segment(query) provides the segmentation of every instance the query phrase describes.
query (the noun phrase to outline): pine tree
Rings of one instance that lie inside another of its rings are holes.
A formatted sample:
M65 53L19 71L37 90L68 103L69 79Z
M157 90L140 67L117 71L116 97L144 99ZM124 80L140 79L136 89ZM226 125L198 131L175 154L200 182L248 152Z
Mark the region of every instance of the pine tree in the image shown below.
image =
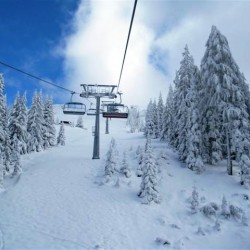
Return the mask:
M143 166L142 168L143 172L140 191L139 191L138 195L140 198L144 198L144 203L149 203L153 201L156 203L160 203L160 198L159 193L157 189L158 184L157 175L157 168L153 154L151 144L151 140L149 135L148 134L145 149L145 155L143 159Z
M19 92L18 92L15 99L14 104L11 110L10 114L9 125L8 127L10 135L10 140L13 147L14 147L17 139L18 149L20 153L21 154L26 154L27 152L28 133L27 132L27 115L26 98L26 94L24 94L21 100L20 96Z
M13 154L14 154L13 160L14 168L12 175L12 176L16 176L21 174L22 172L22 170L20 160L20 154L18 145L18 141L16 137L14 139L14 150Z
M143 163L144 151L141 147L138 147L138 155L137 153L138 157L138 164L136 172L137 177L141 177L143 173L142 168Z
M125 151L123 155L122 165L121 170L120 168L121 173L125 175L127 178L131 177L131 168L130 168L128 163L127 160L127 155Z
M5 104L4 120L3 129L5 132L5 139L3 143L2 153L3 157L4 172L4 176L5 174L10 172L10 168L11 160L13 152L13 149L11 145L10 134L8 126L9 116L8 110L6 105ZM7 103L6 100L6 96L5 99L5 103Z
M165 108L164 106L163 116L161 136L160 135L161 140L166 140L172 145L174 140L174 136L173 119L173 97L174 93L171 85L170 84L168 95L166 101Z
M174 146L178 149L180 160L186 161L188 153L188 135L187 137L188 132L186 124L187 124L188 116L187 95L191 87L194 72L196 67L195 67L193 58L190 54L186 44L183 54L183 58L180 64L180 69L176 72L175 85L176 89L174 97L174 104L175 108L174 112L174 126L175 134L176 140L175 138Z
M191 209L192 213L197 213L199 209L199 195L195 187L193 187L192 195L191 200Z
M161 138L163 127L163 122L164 106L162 96L162 94L160 93L158 101L157 109L158 125L158 135L160 136L157 136Z
M47 97L47 100L45 101L44 108L44 122L43 139L44 143L43 145L44 149L55 145L56 129L55 130L54 119L53 103L52 99Z
M156 101L154 101L152 107L152 119L154 126L154 133L155 137L152 138L159 138L159 131L158 116L158 110L157 106Z
M11 154L12 150L10 142L10 135L8 127L8 111L6 103L6 98L4 95L4 79L2 74L0 74L0 149L4 168L3 173L4 174L8 173L10 169L9 167L11 159Z
M241 168L241 184L247 186L245 187L250 187L250 162L249 158L246 154L242 154L244 155L241 155L240 159L239 164Z
M155 138L156 136L156 129L154 121L153 112L154 109L153 104L151 99L147 107L145 119L145 126L144 135L147 136L148 134L152 137L150 138Z
M57 139L57 145L61 145L64 146L65 144L65 139L66 141L65 134L64 124L62 123L60 127L59 133Z
M116 144L114 138L112 138L110 144L109 149L106 155L105 172L105 176L107 181L109 181L115 172L117 163L116 158Z
M205 149L207 150L206 157L208 163L213 164L221 160L223 156L227 155L228 161L228 174L233 174L232 169L232 153L236 154L239 161L242 156L245 155L249 158L249 147L250 143L249 128L249 115L247 106L248 102L244 90L246 90L246 85L245 80L231 54L227 39L220 32L215 26L213 26L208 40L206 44L206 51L201 63L201 70L203 86L203 110L202 114L205 118L203 121L203 129ZM226 150L223 150L222 143L226 142Z
M77 123L76 122L76 127L83 128L84 128L83 123L83 118L80 114L80 116L78 116Z
M43 107L42 103L41 94L37 94L37 92L35 92L32 99L32 104L30 109L28 113L28 117L27 130L29 134L28 152L36 151L38 152L42 150L43 149L44 141L43 139L44 127Z
M0 152L0 191L2 189L3 191L4 187L3 185L4 179L4 170L3 159L1 151Z
M191 82L190 88L187 95L186 99L187 111L187 121L186 125L187 133L187 157L186 161L189 168L195 172L200 173L204 171L204 166L202 158L202 151L201 153L202 145L202 138L200 124L200 114L198 106L200 102L199 97L199 90L201 82L200 78L200 74L198 69L199 68L195 67Z
M230 215L230 213L227 201L224 195L223 195L221 207L221 215L225 217L226 218L228 218Z
M1 148L4 146L2 146L5 140L5 131L3 130L5 122L5 111L6 105L4 95L4 81L3 76L4 75L0 74L0 144Z

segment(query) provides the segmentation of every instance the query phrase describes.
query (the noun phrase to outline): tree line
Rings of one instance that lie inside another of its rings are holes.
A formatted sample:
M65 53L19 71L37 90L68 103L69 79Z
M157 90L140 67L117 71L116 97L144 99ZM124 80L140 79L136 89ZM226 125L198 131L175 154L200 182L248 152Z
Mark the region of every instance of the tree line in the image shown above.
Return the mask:
M53 103L52 99L48 97L44 98L41 92L36 92L33 94L31 107L28 110L26 103L26 93L21 97L18 91L15 98L14 103L10 109L7 106L6 101L6 97L4 94L4 80L3 75L0 75L0 187L3 187L3 180L5 176L9 175L13 176L21 173L20 155L36 152L49 148L55 145L56 133L54 122Z
M227 39L215 26L212 26L211 32L206 44L206 49L199 68L194 64L194 60L189 51L188 46L185 47L179 69L177 70L174 82L174 88L170 86L165 106L163 102L160 94L158 103L150 101L147 108L145 120L145 128L144 133L152 138L159 138L164 141L166 141L177 150L181 161L185 162L188 168L199 173L204 172L204 164L214 165L223 159L227 159L227 171L229 175L233 175L233 161L239 166L240 170L241 184L246 186L250 185L250 94L249 87L243 74L240 70L231 53Z

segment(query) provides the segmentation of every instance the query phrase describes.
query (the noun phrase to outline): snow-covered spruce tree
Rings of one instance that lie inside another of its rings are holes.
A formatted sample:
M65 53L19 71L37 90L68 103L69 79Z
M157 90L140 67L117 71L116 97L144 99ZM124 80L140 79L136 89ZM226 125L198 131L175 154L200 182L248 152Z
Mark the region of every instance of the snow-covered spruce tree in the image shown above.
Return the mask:
M48 149L47 148L55 145L56 133L54 122L55 124L54 119L53 102L51 98L47 97L44 104L44 118L43 141L44 141L43 145L44 149Z
M141 183L140 190L138 194L139 197L144 199L144 203L149 203L153 201L156 203L160 203L160 196L157 188L158 184L157 175L157 165L156 165L151 144L151 139L149 135L148 134L145 149L145 153L143 159L143 165L142 169L143 173Z
M106 155L105 171L104 176L105 176L107 181L109 181L114 174L116 169L117 163L116 152L116 144L114 138L112 138L110 144L109 149Z
M226 199L224 195L223 195L221 207L221 215L226 218L229 218L230 217L230 213L228 204Z
M65 144L66 136L65 138L65 133L64 124L62 123L60 127L60 128L57 139L57 145L61 145L64 146Z
M12 175L13 177L21 174L22 172L21 164L20 159L20 155L18 143L19 143L17 137L15 136L14 140L13 157L13 170Z
M5 188L3 186L4 178L4 170L5 168L3 164L3 159L1 149L0 152L0 190Z
M136 150L136 157L138 158L142 150L141 146L139 144Z
M33 151L40 152L43 148L44 143L43 136L44 127L43 107L42 102L41 95L36 92L35 92L32 99L32 104L30 109L28 113L28 117L27 130L29 134L28 151L29 153Z
M11 154L12 150L10 142L10 136L8 126L8 111L6 103L6 98L4 95L4 79L2 74L0 74L0 149L2 156L4 168L3 173L9 172L10 168L9 167L11 159Z
M79 115L77 120L76 127L83 128L84 128L83 123L83 119L82 115Z
M166 102L163 112L162 123L162 129L160 137L160 139L165 141L166 139L171 145L174 139L173 133L174 135L173 122L173 96L174 94L172 86L170 85Z
M0 144L1 148L5 139L5 131L3 129L5 122L5 115L6 105L4 95L4 81L3 76L4 75L0 74Z
M191 205L191 212L193 213L197 213L199 209L199 195L196 189L196 187L193 187L193 189L190 203Z
M158 116L158 111L156 101L154 100L152 108L152 118L154 125L154 130L155 138L159 138L159 131Z
M232 174L232 160L231 155L232 153L236 154L238 161L243 157L249 158L249 116L247 106L246 94L243 93L246 86L245 80L231 54L227 40L214 25L213 26L208 40L206 44L207 49L201 63L201 73L202 77L204 102L202 116L206 118L203 121L203 127L202 132L204 135L204 142L206 151L206 161L211 164L213 164L222 159L222 157L227 155L228 159L228 174ZM225 150L223 150L222 143L226 144Z
M176 140L175 138L174 146L178 149L179 155L180 160L185 161L187 157L188 151L188 131L186 126L188 119L187 95L190 89L192 83L194 71L195 71L195 67L193 58L190 54L186 44L183 54L183 58L180 64L180 69L176 72L175 85L176 89L174 97L175 112L174 115L174 125Z
M189 168L197 173L200 173L204 171L204 166L202 158L202 151L201 153L202 145L202 141L200 117L200 112L198 106L200 102L199 96L199 92L201 84L200 73L198 67L195 67L193 75L191 79L191 83L190 88L186 97L187 113L187 121L186 125L187 133L187 155L186 162Z
M20 154L26 154L27 152L28 135L27 128L27 116L26 97L26 93L24 94L22 98L20 98L19 92L18 92L15 99L14 104L12 108L10 113L9 124L8 129L9 129L11 144L14 149L16 141L18 145L18 151L19 149Z
M3 143L2 153L3 157L4 173L4 174L9 173L10 169L10 166L12 158L13 153L13 149L11 145L10 134L8 126L9 117L9 113L6 105L5 110L4 114L5 116L3 127L4 132L5 130L5 139ZM6 101L5 102L6 104Z
M135 133L137 129L139 131L141 126L141 122L140 113L138 107L134 106L131 106L129 109L129 113L127 121L127 126L131 127L130 128L130 133Z
M127 156L126 152L124 152L122 162L122 166L120 170L121 173L125 175L126 178L127 176L127 178L131 177L131 169L127 161Z
M241 184L247 186L245 187L250 187L250 162L249 157L245 154L244 154L240 156L240 159L239 164L241 168Z
M163 122L164 106L162 96L162 94L160 93L157 106L157 111L158 127L158 137L162 138L161 137L161 136L163 128Z
M145 119L145 124L144 135L147 136L148 134L152 137L150 138L156 138L156 129L154 121L153 110L153 104L151 99L147 107Z
M143 173L142 170L143 160L144 154L144 150L140 147L138 147L137 158L138 156L137 160L138 158L138 165L136 171L136 173L137 177L141 177Z

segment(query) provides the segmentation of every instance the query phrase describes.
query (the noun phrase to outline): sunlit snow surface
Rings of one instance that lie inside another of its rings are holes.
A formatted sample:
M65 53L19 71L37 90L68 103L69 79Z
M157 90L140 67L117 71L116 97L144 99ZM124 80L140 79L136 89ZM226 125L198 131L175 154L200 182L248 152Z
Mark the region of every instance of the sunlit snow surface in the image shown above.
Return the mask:
M140 185L140 178L136 177L135 172L137 165L137 161L135 152L138 145L144 146L145 140L141 133L130 134L126 132L126 120L112 119L110 123L110 134L105 136L105 120L101 119L100 137L101 143L101 160L92 160L93 143L92 128L94 124L94 117L84 116L83 122L85 129L65 126L66 136L66 145L55 147L45 151L22 156L23 174L18 178L5 180L6 191L0 194L0 249L250 249L250 201L245 199L246 195L250 196L250 192L239 185L239 179L236 168L234 177L227 176L224 162L218 167L209 167L203 175L198 175L187 169L179 162L176 154L164 143L157 140L152 140L155 154L159 161L160 167L159 180L159 189L162 199L161 204L143 205L137 195ZM200 212L191 215L189 200L194 185L198 190L200 198L200 207L214 201L220 206L223 194L230 204L236 205L244 210L249 219L248 226L244 226L241 222L231 218L227 220L219 217L222 230L218 231L214 228L216 217L207 218ZM130 179L117 174L111 182L105 184L103 180L105 157L112 136L115 138L119 151L119 157L121 162L124 149L128 154L128 160L133 171ZM63 116L61 107L57 105L56 109L58 120L69 120L76 123L78 116ZM164 241L168 241L170 245L163 245ZM116 184L119 176L119 185ZM159 157L163 154L164 158Z

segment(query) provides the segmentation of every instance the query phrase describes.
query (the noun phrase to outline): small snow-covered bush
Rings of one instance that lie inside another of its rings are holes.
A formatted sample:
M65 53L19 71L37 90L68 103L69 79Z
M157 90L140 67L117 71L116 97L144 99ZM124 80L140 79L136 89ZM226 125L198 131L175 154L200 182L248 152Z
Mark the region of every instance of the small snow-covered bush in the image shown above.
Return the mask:
M199 210L207 217L215 216L216 215L216 211L214 207L212 206L210 205L212 204L209 204L204 206Z
M218 204L214 202L210 202L210 206L214 208L215 211L218 211L219 209L219 205Z
M215 222L214 229L217 231L221 231L221 224L219 220L217 218Z
M230 205L229 208L230 213L232 217L239 220L240 219L241 219L243 211L242 209L234 205Z

